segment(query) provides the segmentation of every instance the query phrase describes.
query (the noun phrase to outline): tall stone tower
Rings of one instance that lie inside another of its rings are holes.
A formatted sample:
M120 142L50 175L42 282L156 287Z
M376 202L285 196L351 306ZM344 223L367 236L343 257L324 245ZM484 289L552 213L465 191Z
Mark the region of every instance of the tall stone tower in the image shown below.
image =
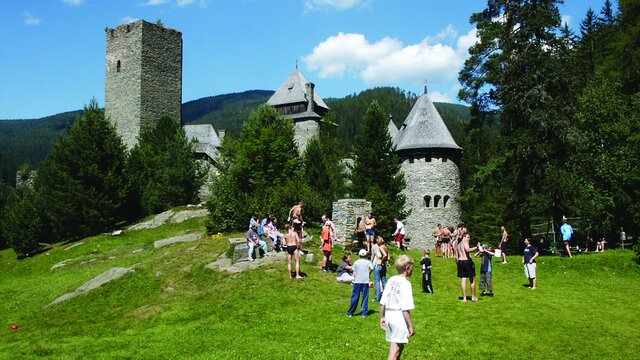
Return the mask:
M275 107L284 116L293 120L295 129L295 140L299 147L299 150L302 154L306 148L308 142L313 135L319 134L320 125L323 121L323 117L329 109L317 92L315 90L315 84L308 82L302 74L296 67L287 79L267 102L270 105Z
M115 126L129 150L138 142L138 138L142 129L155 123L161 116L167 115L181 122L182 88L182 36L181 32L141 20L129 24L119 26L114 29L106 29L107 46L106 69L105 114Z
M404 223L408 237L412 240L412 245L417 248L433 248L436 242L431 235L438 223L449 226L455 226L460 222L461 212L457 198L460 194L460 177L458 165L462 155L462 149L457 145L428 95L425 86L425 93L419 98L394 138L394 143L401 161L401 167L406 180L406 187L403 192L407 198L406 208L411 209L411 213Z

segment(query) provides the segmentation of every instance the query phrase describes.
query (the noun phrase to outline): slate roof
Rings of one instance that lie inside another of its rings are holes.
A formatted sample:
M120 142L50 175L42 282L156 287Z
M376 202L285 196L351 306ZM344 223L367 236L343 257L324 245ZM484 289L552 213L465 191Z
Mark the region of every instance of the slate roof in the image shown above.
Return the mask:
M198 125L185 125L184 128L187 140L196 139L197 142L196 147L196 153L206 154L210 159L216 159L219 152L218 149L221 145L221 141L212 125L208 124L200 124Z
M394 139L394 143L397 147L397 151L408 150L435 149L444 149L463 150L456 143L450 133L434 105L426 93L419 97Z
M296 68L267 102L270 106L277 106L298 103L307 103L307 92L306 85L308 82L300 71ZM314 90L314 95L315 105L327 109L329 109L316 90Z
M390 120L388 126L388 130L390 135L392 139L397 135L399 131L394 122L392 121L394 120Z

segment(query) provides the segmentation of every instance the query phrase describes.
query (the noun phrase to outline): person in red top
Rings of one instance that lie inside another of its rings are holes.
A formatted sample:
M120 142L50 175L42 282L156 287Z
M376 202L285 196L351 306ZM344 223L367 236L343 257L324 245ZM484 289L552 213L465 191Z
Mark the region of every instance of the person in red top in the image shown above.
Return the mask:
M332 231L330 223L325 222L322 229L321 236L322 243L319 249L323 251L322 268L322 272L331 272L331 268L332 238Z

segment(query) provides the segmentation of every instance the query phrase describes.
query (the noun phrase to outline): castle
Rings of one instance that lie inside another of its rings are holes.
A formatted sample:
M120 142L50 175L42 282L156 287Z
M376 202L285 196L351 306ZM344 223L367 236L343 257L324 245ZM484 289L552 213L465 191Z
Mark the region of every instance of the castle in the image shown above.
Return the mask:
M128 148L134 147L142 130L165 114L181 121L182 81L182 33L147 21L139 20L129 24L106 30L107 36L105 111L108 118L113 122ZM401 169L404 173L407 185L404 193L407 197L406 208L412 212L404 223L413 247L419 248L433 247L434 243L431 233L438 223L454 226L460 221L460 208L456 198L460 195L460 183L458 166L463 150L456 144L428 95L425 86L425 93L419 98L399 130L391 120L388 128L401 160ZM319 132L329 108L318 94L313 83L307 81L301 72L296 68L267 102L294 122L295 139L302 154L310 139ZM199 158L215 162L223 132L217 134L210 125L189 125L184 127L188 138L197 140L196 153ZM351 205L352 200L340 204L349 214L334 214L334 218L344 218L345 234L349 232L348 225L351 221L354 233L357 225L357 216L371 206L365 199Z

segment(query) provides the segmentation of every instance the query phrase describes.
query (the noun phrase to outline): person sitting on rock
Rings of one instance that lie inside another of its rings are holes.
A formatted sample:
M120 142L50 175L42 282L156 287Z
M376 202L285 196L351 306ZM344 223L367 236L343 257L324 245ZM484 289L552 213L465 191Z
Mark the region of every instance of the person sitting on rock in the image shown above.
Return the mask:
M267 245L265 241L261 240L257 232L257 226L252 225L246 235L248 250L248 257L249 261L254 261L255 257L254 250L255 246L259 246L260 258L264 257L264 256L267 251Z
M268 231L268 235L272 240L274 247L275 251L280 252L282 249L284 245L284 235L278 231L277 227L278 223L277 218L274 218L267 226Z

